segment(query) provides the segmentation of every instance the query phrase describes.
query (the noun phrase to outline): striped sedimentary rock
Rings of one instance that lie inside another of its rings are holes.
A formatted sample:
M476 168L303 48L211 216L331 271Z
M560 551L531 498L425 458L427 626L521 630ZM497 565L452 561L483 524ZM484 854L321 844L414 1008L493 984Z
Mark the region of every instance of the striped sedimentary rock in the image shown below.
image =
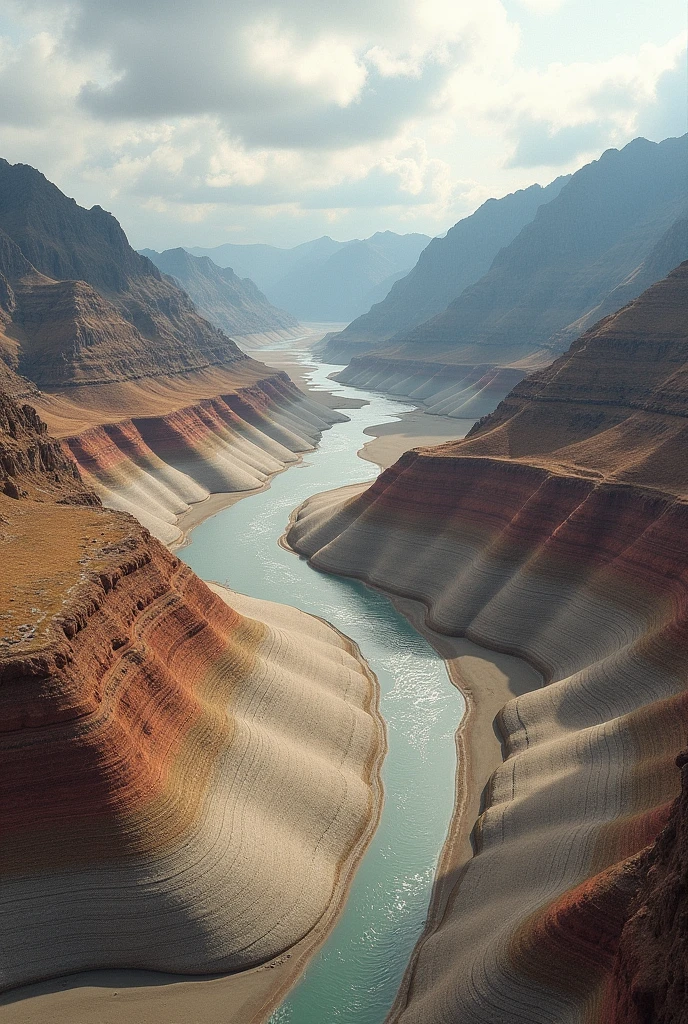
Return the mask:
M95 427L63 439L63 443L75 459L85 480L109 507L131 512L158 538L170 544L182 536L175 520L194 503L206 499L210 493L244 491L260 487L275 473L297 460L299 453L311 449L326 428L347 418L308 399L283 373L163 415L140 417Z
M237 970L268 960L308 933L323 915L365 841L378 809L378 764L384 745L372 679L353 645L321 621L291 609L212 591L138 524L122 512L0 497L0 555L9 572L0 582L2 617L0 650L0 988L85 969L125 967L196 973Z
M522 370L491 365L454 365L388 357L363 356L353 358L347 367L336 374L335 379L352 386L408 397L424 406L425 412L465 419L475 419L490 413L524 375Z
M393 1015L405 1024L526 1022L536 1024L607 1020L609 977L621 932L639 886L636 856L663 828L680 783L675 758L688 733L688 700L685 683L688 666L688 507L683 500L655 491L601 482L498 459L454 458L450 447L409 452L364 492L348 489L310 499L299 511L287 535L291 545L323 570L359 577L389 591L418 598L427 605L427 622L436 630L524 657L541 671L546 686L507 702L497 721L504 740L504 761L490 780L485 808L474 829L476 852L436 918L442 922L421 943Z

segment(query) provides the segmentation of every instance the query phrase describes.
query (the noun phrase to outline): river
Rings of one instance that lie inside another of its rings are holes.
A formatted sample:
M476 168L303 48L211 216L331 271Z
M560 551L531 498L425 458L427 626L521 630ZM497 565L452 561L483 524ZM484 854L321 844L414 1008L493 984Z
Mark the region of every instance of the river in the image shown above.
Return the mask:
M309 376L311 387L369 400L361 409L346 409L351 421L327 430L317 451L306 454L302 464L274 477L269 488L247 498L202 523L192 532L190 545L177 553L202 577L254 597L290 604L323 617L356 642L379 680L389 748L383 768L384 806L380 824L352 883L346 905L332 933L270 1022L277 1024L381 1024L392 1003L412 951L425 922L435 869L454 807L456 755L454 735L465 709L462 696L450 683L443 661L384 596L356 582L320 573L278 543L292 510L313 494L347 484L372 480L379 470L373 464L360 459L356 453L369 438L362 432L367 425L390 422L414 407L376 393L351 388L326 380L336 367L318 364Z

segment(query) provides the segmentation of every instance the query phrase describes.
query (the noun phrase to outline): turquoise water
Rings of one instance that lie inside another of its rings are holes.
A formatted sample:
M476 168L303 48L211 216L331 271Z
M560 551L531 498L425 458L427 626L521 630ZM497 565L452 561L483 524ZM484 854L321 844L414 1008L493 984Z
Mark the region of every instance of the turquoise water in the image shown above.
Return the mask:
M301 558L277 545L292 510L312 494L375 477L378 468L356 456L366 439L363 427L390 421L413 406L327 381L332 365L318 366L311 375L312 386L370 401L360 410L345 410L352 420L327 431L318 450L305 456L304 463L274 478L270 488L219 513L192 531L192 544L179 553L198 574L255 597L291 604L326 618L357 643L378 678L381 690L381 708L387 727L389 750L382 769L385 797L381 822L353 881L346 906L332 934L280 1008L272 1015L271 1024L381 1024L390 1008L414 946L424 924L436 866L453 809L456 756L454 734L465 708L461 694L450 684L443 662L386 598L357 582L317 573Z

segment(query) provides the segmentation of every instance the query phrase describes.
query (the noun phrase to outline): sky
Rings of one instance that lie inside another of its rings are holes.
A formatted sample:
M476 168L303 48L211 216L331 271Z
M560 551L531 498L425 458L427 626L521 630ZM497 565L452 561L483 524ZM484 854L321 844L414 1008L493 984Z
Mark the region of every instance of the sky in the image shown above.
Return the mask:
M135 247L213 246L226 242L265 242L286 247L326 234L339 239L366 237L379 230L440 234L483 202L537 182L543 184L640 135L655 141L688 132L687 11L683 0L314 0L0 0L0 157L34 165L83 206L100 205L116 214Z

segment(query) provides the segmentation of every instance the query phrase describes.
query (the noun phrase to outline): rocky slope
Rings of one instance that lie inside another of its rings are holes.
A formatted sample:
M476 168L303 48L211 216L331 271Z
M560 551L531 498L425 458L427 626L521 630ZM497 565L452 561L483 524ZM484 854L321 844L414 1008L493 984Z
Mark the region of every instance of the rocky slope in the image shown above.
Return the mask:
M244 357L236 345L199 315L186 294L131 248L117 220L98 206L86 211L64 195L33 167L0 161L0 289L7 341L0 345L0 358L43 387L129 379L137 376L176 373L227 363Z
M524 370L488 365L459 365L413 359L386 357L372 354L352 358L347 366L332 378L352 386L410 398L423 407L426 413L470 420L489 414L524 375Z
M238 277L231 268L220 268L207 257L193 256L181 247L160 253L147 249L141 251L162 273L174 278L177 284L186 291L201 314L212 324L236 340L250 342L253 337L267 334L275 338L294 336L301 332L299 323L292 315L271 305L265 296L250 279Z
M685 747L688 719L685 679L688 672L688 478L684 461L688 434L688 263L625 308L596 325L550 368L526 380L464 440L408 453L366 489L350 488L313 498L298 512L287 535L291 545L323 570L345 574L421 601L438 639L459 637L524 658L541 672L544 686L507 701L494 722L503 742L503 760L481 776L471 760L460 766L459 787L482 791L482 810L473 828L473 853L454 854L469 824L457 813L445 851L426 934L417 948L390 1019L421 1024L452 1022L567 1024L682 1020L686 898L682 878L685 826L676 756Z
M325 359L334 362L346 362L358 355L384 347L384 342L402 331L407 331L440 312L467 287L485 274L500 249L511 242L525 225L531 221L540 206L550 201L558 194L568 178L561 177L544 188L537 184L499 199L489 199L474 213L458 222L441 238L432 238L411 271L391 288L389 294L338 334L329 336L319 349Z
M77 462L83 476L109 507L132 512L154 535L168 544L181 540L182 533L176 521L195 503L206 500L210 494L247 491L263 486L271 476L298 460L299 454L312 449L325 429L347 417L309 400L283 372L242 379L225 371L206 382L189 382L190 401L185 402L184 389L169 393L160 388L161 411L156 413L149 394L141 402L129 391L109 415L104 395L96 425L83 427L75 433L68 432L69 422L60 430L63 446ZM58 424L61 415L74 415L75 409L55 401L46 405L47 416ZM127 415L123 418L116 415L118 409ZM144 415L136 415L138 405Z
M4 571L0 577L0 818L3 830L0 989L90 968L129 967L201 974L239 970L270 960L313 929L346 879L377 816L379 797L378 765L384 744L372 680L354 647L325 623L290 609L211 590L128 515L103 509L33 411L0 398L0 549Z
M610 150L574 174L552 201L540 207L532 221L498 254L487 274L468 288L442 313L407 332L401 332L391 340L384 354L449 362L531 366L547 363L568 344L566 329L595 309L644 262L664 233L688 210L688 135L656 144L638 138L620 151Z

